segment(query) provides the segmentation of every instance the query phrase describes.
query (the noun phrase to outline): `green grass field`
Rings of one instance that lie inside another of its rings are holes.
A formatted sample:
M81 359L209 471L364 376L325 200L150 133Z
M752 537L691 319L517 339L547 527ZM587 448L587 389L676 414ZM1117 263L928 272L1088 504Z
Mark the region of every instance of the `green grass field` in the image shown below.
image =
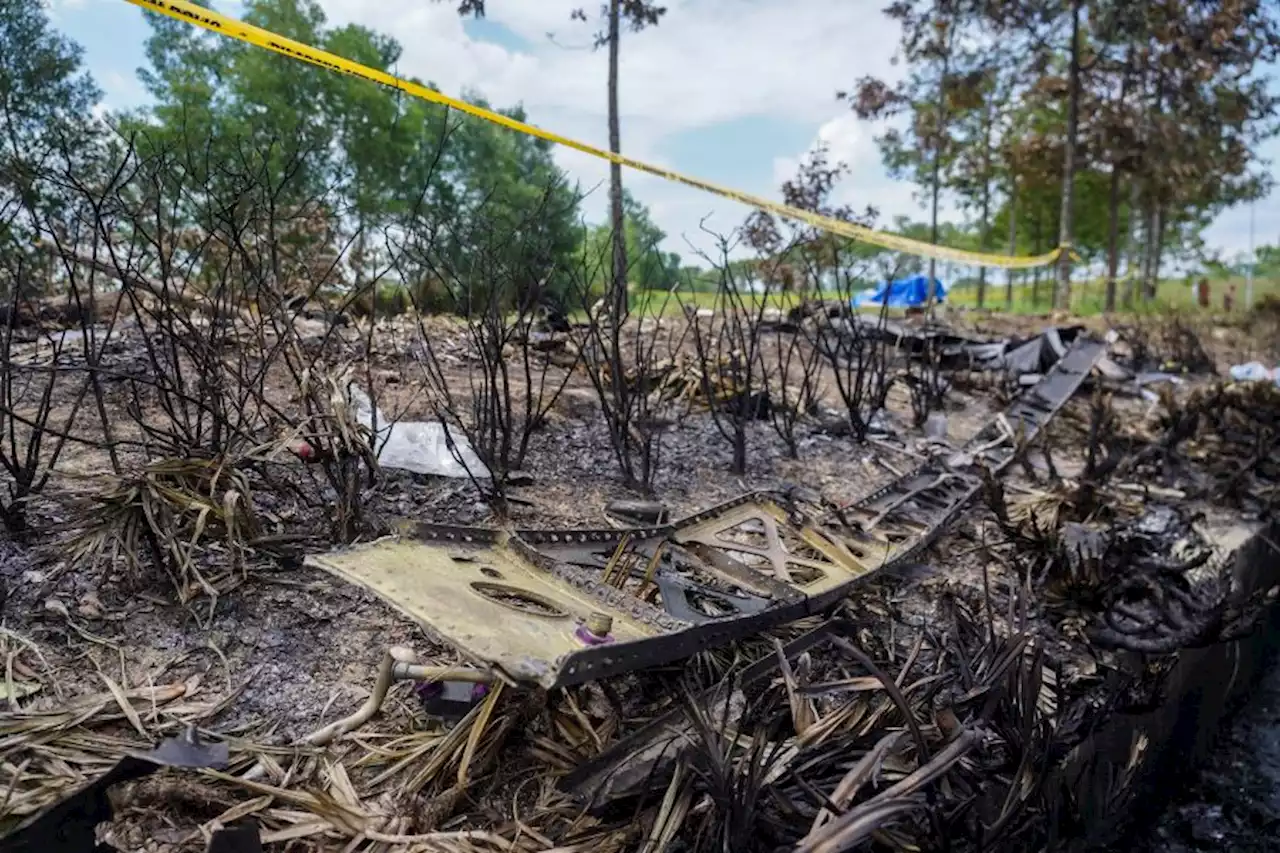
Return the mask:
M1047 272L1037 289L1030 284L1014 286L1012 307L1006 307L1006 289L1003 281L988 287L984 306L992 310L1024 315L1048 313L1052 309L1052 281ZM659 291L641 291L632 295L632 312L642 316L671 315L680 312L682 304L703 308L714 308L718 300L714 292L682 292L678 298ZM1186 278L1161 280L1155 300L1139 303L1133 310L1119 304L1119 311L1197 310L1196 296ZM1073 282L1072 312L1083 317L1104 313L1106 279ZM1223 314L1223 297L1230 285L1236 284L1233 312L1245 312L1245 282L1243 278L1210 280L1211 300L1209 311ZM948 304L965 307L977 307L977 286L966 284L952 288L948 295ZM774 294L746 296L747 304L757 308L763 298L771 306L786 309L798 303L797 296ZM1280 279L1254 279L1254 303L1268 295L1280 296ZM1118 285L1118 301L1123 299L1126 285L1122 281ZM837 299L840 294L828 293L823 298Z
M698 308L714 308L717 304L717 293L707 291L691 291L681 292L678 298L661 291L640 291L632 295L631 308L634 313L652 316L660 312L663 316L679 313L682 309L682 305L692 305ZM769 294L748 294L744 296L746 304L754 308L759 307L762 299L770 306L786 309L798 304L800 300L796 295L771 293ZM823 298L836 298L838 294L823 294Z
M1052 281L1046 276L1037 290L1031 286L1014 286L1012 308L1006 309L1006 289L1003 283L988 289L985 306L996 311L1010 310L1014 314L1034 314L1045 313L1052 309ZM1194 291L1186 278L1160 280L1155 300L1133 306L1138 310L1199 310ZM1073 282L1071 311L1081 317L1104 313L1106 286L1105 278ZM1233 313L1245 311L1245 280L1241 278L1210 280L1210 313L1224 313L1223 298L1231 284L1235 285ZM977 307L977 285L956 287L948 295L948 301L953 305ZM1280 279L1254 279L1254 304L1267 295L1280 295ZM1126 284L1118 282L1118 311L1128 310L1122 301Z

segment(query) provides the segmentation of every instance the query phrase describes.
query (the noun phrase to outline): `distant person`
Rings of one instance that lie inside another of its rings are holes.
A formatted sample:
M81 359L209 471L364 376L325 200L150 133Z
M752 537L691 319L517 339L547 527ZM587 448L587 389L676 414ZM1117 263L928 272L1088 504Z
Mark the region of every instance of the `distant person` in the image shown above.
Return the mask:
M1237 285L1232 283L1225 289L1223 300L1223 308L1225 312L1231 312L1233 309Z
M1210 308L1211 298L1210 286L1207 278L1201 278L1196 286L1197 296L1197 301L1200 308L1206 309Z

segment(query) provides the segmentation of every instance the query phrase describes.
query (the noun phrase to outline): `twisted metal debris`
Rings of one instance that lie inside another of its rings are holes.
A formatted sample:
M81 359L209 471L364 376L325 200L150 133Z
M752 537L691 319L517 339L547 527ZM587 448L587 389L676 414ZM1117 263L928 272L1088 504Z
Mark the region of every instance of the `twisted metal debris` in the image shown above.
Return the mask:
M602 530L504 530L419 524L408 534L309 558L308 563L372 591L458 648L467 658L502 681L560 688L677 660L829 609L869 575L899 566L934 541L982 488L982 472L1000 473L1014 460L1018 447L1033 438L1074 394L1105 352L1102 343L1080 338L1038 383L1025 391L957 453L926 462L854 505L836 508L802 492L755 492L668 525Z

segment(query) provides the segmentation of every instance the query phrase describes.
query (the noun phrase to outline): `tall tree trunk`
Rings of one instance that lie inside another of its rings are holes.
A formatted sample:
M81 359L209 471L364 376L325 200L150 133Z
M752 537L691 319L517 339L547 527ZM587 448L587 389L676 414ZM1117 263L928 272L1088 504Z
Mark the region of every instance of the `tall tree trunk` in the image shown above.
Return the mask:
M1161 188L1159 180L1156 176L1163 164L1148 160L1147 165L1149 185L1147 189L1147 208L1145 264L1143 273L1142 292L1144 299L1148 300L1154 297L1157 289L1160 246L1163 232L1161 196ZM1149 138L1155 115L1159 115L1163 105L1165 74L1162 66L1156 80L1153 105L1147 116L1147 132Z
M1010 191L1010 200L1009 255L1015 255L1017 248L1017 218L1018 186L1016 170L1012 176ZM1007 311L1011 311L1013 303L1014 278L1015 272L1011 267L1007 272L1006 296L1005 301Z
M1116 305L1117 286L1116 279L1119 263L1119 221L1120 199L1120 180L1119 157L1113 154L1110 177L1109 200L1109 226L1108 271L1105 301L1105 312L1114 312ZM1119 110L1123 111L1124 105L1130 82L1130 69L1132 61L1132 46L1126 49L1124 69L1118 100Z
M1075 167L1080 89L1080 41L1079 37L1081 0L1071 0L1071 38L1068 83L1067 122L1064 149L1064 165L1059 232L1059 244L1063 251L1059 261L1055 303L1055 307L1069 310L1071 299L1071 264L1070 249L1073 239L1073 214Z
M986 109L984 115L983 164L983 186L980 217L980 230L981 249L985 252L989 250L989 240L990 236L989 217L991 178L991 163L992 109L990 92L988 93ZM984 307L986 288L986 267L979 267L979 274L977 304L979 308Z
M1038 307L1040 298L1040 287L1042 267L1036 267L1033 275L1032 298L1032 304L1033 310ZM1035 219L1033 241L1034 239L1034 254L1039 255L1042 251L1042 227L1041 214L1038 212Z
M1118 166L1113 163L1111 168L1109 198L1109 226L1108 271L1105 300L1105 311L1109 313L1114 311L1116 306L1116 278L1119 261L1119 230L1120 172Z
M1142 263L1142 295L1143 301L1149 300L1153 290L1151 280L1156 264L1156 234L1160 221L1160 211L1156 210L1156 204L1152 201L1147 201L1147 222L1143 226L1143 235L1144 241Z
M613 232L611 292L608 302L613 313L615 325L620 323L626 312L627 302L627 258L621 165L617 163L610 163L610 191L611 227ZM620 155L620 126L618 100L620 29L620 0L610 0L608 13L609 41L608 85L608 128L610 152Z
M935 122L932 152L930 243L937 246L939 235L938 217L943 139L946 122L946 100L949 71L950 49L951 36L949 31L947 36L948 48L943 54L941 74L935 111ZM931 310L936 298L936 259L931 257L929 261L929 278L927 286L927 304Z
M367 260L365 256L367 240L363 213L357 214L356 235L356 241L353 253L357 262L352 264L354 277L354 288L358 298L363 298L364 273ZM371 314L376 317L377 300L375 296L371 303L372 307Z
M1126 247L1126 285L1123 305L1128 309L1132 309L1135 301L1136 285L1140 270L1140 259L1137 238L1140 215L1139 209L1141 200L1139 182L1132 175L1130 179Z
M1146 300L1154 300L1158 293L1160 271L1166 223L1162 205L1156 205L1153 214L1153 223L1154 239L1151 246L1151 260L1148 278L1145 290Z
M1155 216L1151 201L1145 198L1143 211L1142 234L1138 293L1145 300L1152 262L1152 248L1154 244L1154 226Z
M627 259L621 166L617 163L610 163L610 217L612 236L612 269L605 301L608 308L608 358L610 369L610 388L615 414L610 425L612 439L626 486L634 489L643 488L647 483L648 471L643 471L640 480L636 479L632 455L631 413L632 403L628 396L630 391L626 383L622 343L622 327L627 311ZM607 109L610 151L620 155L620 126L618 104L618 92L620 33L620 0L610 0L608 10L609 53Z

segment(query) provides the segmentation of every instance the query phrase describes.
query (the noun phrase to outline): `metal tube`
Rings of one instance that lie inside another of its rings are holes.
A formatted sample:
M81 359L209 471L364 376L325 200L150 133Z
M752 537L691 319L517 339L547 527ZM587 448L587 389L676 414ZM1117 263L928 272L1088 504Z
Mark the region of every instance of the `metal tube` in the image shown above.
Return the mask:
M403 647L392 647L387 650L379 667L374 687L368 699L357 711L314 732L303 739L302 743L316 746L328 744L339 736L363 724L373 717L380 708L395 678L394 671L397 664L408 665L412 664L416 657L412 651Z
M393 668L393 676L395 680L409 680L425 682L437 682L442 681L463 682L479 684L492 684L497 680L489 673L472 669L427 666L418 664L397 662Z
M489 684L496 680L491 674L471 669L427 666L415 663L416 655L412 650L404 647L390 647L380 663L372 692L362 706L352 714L320 728L299 741L297 745L322 746L327 745L342 735L365 724L379 711L392 685L397 681L407 680L420 681L456 681ZM265 774L264 764L257 763L241 777L251 781L260 778Z

